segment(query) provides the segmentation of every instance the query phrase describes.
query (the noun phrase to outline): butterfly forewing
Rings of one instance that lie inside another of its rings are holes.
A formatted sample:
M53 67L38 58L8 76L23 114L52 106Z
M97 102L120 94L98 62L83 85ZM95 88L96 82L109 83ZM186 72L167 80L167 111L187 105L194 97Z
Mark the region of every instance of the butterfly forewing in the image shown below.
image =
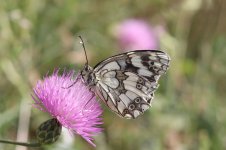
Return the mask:
M165 53L161 51L155 50L140 50L138 51L133 51L113 56L103 61L96 65L95 69L94 67L94 72L97 72L103 70L123 70L136 73L138 75L146 77L148 80L153 81L158 81L160 75L164 74L168 68L170 59L168 55Z
M157 89L158 85L157 81L161 75L165 73L169 66L170 59L168 55L161 51L155 50L140 50L138 51L133 51L113 56L97 64L92 73L95 78L95 92L106 104L110 109L122 117L129 118L135 118L141 114L150 107L151 101L154 95L154 91Z

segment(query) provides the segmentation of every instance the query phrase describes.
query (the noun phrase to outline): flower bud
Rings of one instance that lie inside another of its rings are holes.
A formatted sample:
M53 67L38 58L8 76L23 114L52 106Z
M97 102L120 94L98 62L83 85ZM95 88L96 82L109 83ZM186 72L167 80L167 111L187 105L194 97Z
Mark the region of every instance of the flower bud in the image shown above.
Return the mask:
M60 123L59 123L57 119L53 118L53 119L48 120L41 124L39 127L36 132L37 140L38 140L40 144L49 144L53 143L57 140L61 133L62 127Z

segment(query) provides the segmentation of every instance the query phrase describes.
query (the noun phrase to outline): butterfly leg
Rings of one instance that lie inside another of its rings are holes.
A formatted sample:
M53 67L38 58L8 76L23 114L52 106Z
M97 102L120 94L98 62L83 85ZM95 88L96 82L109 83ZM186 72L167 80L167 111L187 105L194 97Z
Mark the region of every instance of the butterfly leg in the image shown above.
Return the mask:
M78 76L77 75L74 81L70 86L66 87L63 87L61 88L66 89L70 88L75 85L78 79L80 79L81 71Z
M82 113L83 115L83 111L85 110L85 108L93 98L95 95L93 93L92 96L85 104L82 109Z

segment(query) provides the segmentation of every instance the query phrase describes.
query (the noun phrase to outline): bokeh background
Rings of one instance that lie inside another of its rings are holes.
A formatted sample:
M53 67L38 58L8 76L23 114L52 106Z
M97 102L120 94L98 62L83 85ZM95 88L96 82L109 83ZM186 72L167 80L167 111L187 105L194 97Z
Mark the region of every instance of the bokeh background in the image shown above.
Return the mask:
M221 150L226 149L226 63L226 1L222 0L172 0L168 1L160 0L117 0L113 1L95 0L51 0L47 1L29 0L1 0L0 5L0 139L6 139L22 141L35 141L35 129L43 122L50 118L47 114L31 107L32 101L31 95L33 86L49 72L51 73L56 67L80 70L85 62L84 52L77 36L82 35L86 45L89 61L91 66L108 57L131 49L161 49L168 53L172 59L170 69L160 80L160 86L157 92L151 109L135 120L128 120L118 117L103 106L104 112L104 132L95 138L96 148L90 145L80 137L71 135L65 129L59 140L54 144L36 149L45 150L60 150L64 149L83 150L93 149L104 150L184 150ZM0 150L27 150L24 147L0 144Z

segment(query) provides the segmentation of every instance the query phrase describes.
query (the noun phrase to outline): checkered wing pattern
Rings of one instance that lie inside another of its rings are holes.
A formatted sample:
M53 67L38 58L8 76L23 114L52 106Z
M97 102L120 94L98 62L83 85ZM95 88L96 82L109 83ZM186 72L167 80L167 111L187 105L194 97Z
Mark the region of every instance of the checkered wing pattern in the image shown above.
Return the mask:
M95 86L94 90L96 94L100 97L111 110L119 115L119 116L127 118L136 118L149 108L153 99L155 90L158 88L158 81L161 75L163 75L167 70L169 66L170 58L167 54L161 51L155 50L139 50L133 51L113 56L97 64L94 68L92 74L95 78Z

